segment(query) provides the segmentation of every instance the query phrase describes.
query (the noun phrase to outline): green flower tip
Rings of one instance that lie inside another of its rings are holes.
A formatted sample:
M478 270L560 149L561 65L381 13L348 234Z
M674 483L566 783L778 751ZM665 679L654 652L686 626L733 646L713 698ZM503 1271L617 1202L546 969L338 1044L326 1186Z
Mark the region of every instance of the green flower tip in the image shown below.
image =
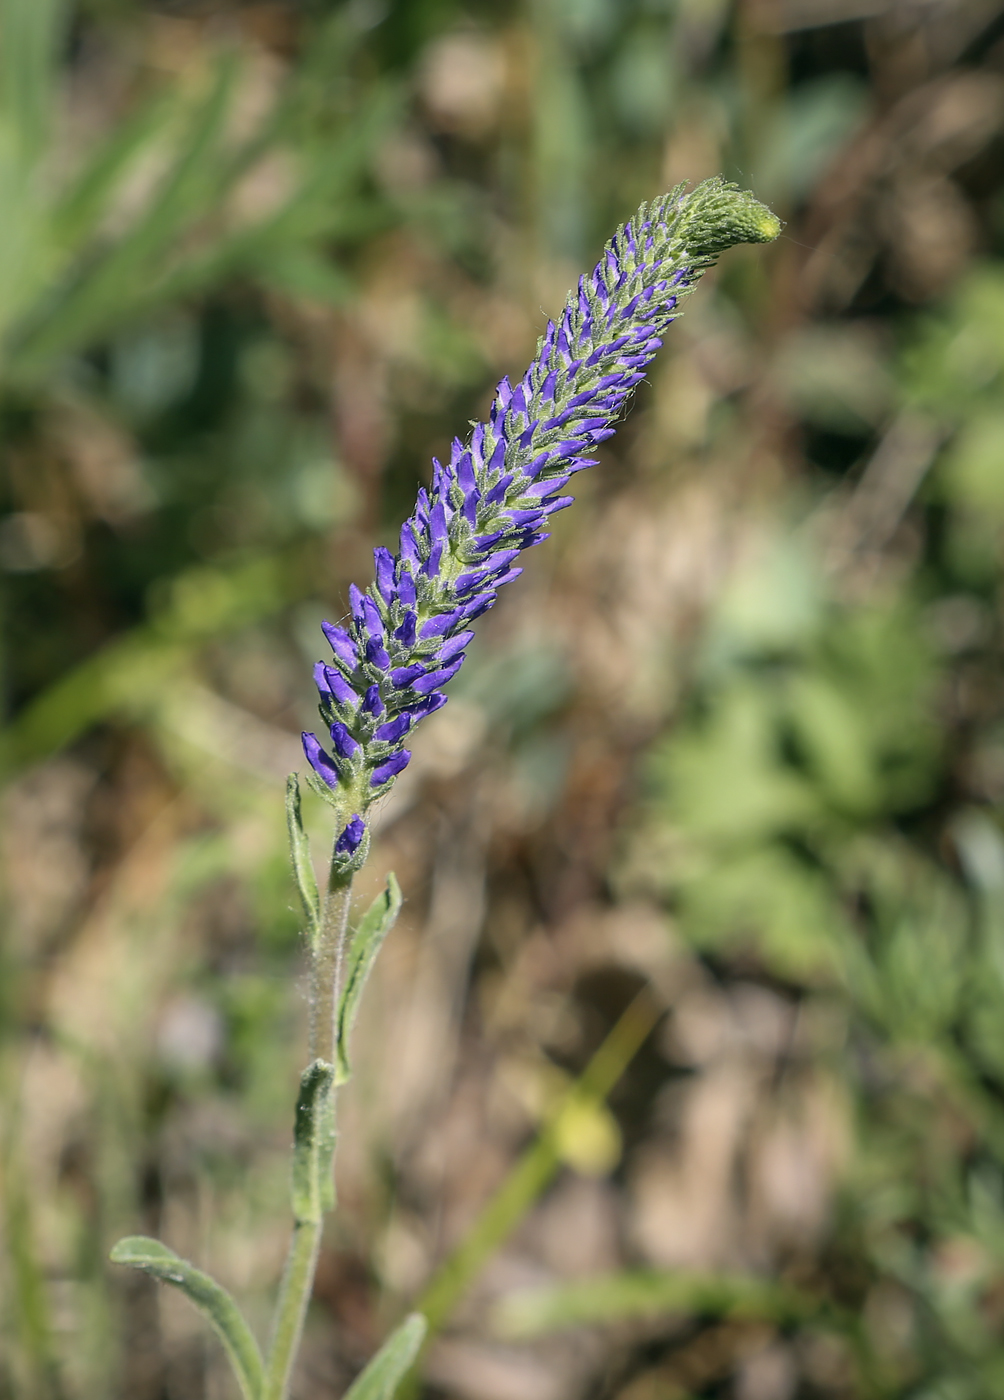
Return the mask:
M716 177L700 183L693 191L679 199L678 236L689 251L703 257L714 257L729 247L741 243L766 243L778 238L782 225L776 215L747 191L741 190L735 185Z

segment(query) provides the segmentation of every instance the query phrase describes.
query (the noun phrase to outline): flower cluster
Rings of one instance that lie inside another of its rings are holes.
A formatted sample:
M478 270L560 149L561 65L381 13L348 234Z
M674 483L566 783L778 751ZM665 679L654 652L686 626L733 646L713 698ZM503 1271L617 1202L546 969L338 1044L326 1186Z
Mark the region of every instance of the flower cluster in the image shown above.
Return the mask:
M362 855L365 807L386 790L411 759L404 742L419 721L446 703L444 688L463 663L473 621L495 604L498 589L522 572L516 561L522 551L546 539L548 518L573 502L563 491L575 473L594 464L589 451L614 433L614 424L659 346L680 302L722 250L738 242L766 242L778 235L777 218L749 195L718 179L704 182L687 195L682 186L646 206L610 240L593 274L581 277L557 323L549 322L532 365L515 388L503 378L485 423L476 425L467 444L455 439L447 466L435 461L431 488L419 490L415 511L401 528L399 553L375 549L375 582L366 593L350 587L351 617L342 625L322 624L334 658L315 667L321 714L330 735L331 753L309 732L302 737L313 785L348 816L335 849L347 863Z

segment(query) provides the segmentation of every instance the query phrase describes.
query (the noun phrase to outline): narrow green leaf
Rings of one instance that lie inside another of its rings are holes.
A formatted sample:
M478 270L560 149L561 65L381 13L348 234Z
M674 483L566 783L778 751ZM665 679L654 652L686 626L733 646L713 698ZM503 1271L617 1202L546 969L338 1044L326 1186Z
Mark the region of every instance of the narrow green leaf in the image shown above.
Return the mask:
M33 1203L19 1164L5 1163L6 1171L5 1191L3 1199L7 1255L11 1277L11 1301L16 1335L22 1346L30 1369L31 1387L41 1400L57 1400L62 1393L57 1350L54 1341L47 1286L40 1264L34 1237Z
M263 1366L258 1346L236 1304L228 1292L211 1278L157 1240L141 1236L132 1236L119 1241L110 1253L111 1260L146 1272L161 1281L178 1287L203 1314L220 1337L241 1389L244 1400L260 1400L263 1382Z
M307 923L311 946L315 944L320 928L320 899L309 848L309 841L302 824L300 791L298 777L295 773L288 776L286 792L286 808L291 857L296 882Z
M148 723L164 694L166 683L184 672L194 648L207 638L273 614L299 587L288 563L279 555L259 557L230 569L214 569L201 566L179 572L166 590L168 603L151 621L115 639L56 680L20 711L14 724L0 731L0 771L6 779L23 767L46 758L107 715L124 714Z
M58 301L46 306L38 322L25 327L12 352L19 371L30 376L59 354L94 337L147 301L171 261L182 231L208 210L219 206L221 194L220 142L230 108L237 71L234 57L228 53L220 59L208 94L191 114L185 130L178 138L174 162L137 220L82 277L65 290Z
M62 245L73 245L93 235L95 228L108 213L119 182L132 162L144 156L159 140L163 140L168 124L177 117L177 103L172 96L158 93L124 121L120 122L96 150L53 209L53 232Z
M503 1300L495 1312L495 1325L504 1336L528 1337L566 1328L677 1313L768 1319L784 1323L820 1312L823 1303L807 1294L762 1278L740 1275L631 1271L518 1292Z
M385 890L375 899L353 935L346 955L344 986L337 1011L336 1084L340 1085L348 1081L351 1072L348 1056L348 1043L356 1017L362 992L383 942L396 920L402 904L401 890L395 875L389 872Z
M425 1318L421 1314L415 1313L408 1316L402 1324L395 1330L357 1378L346 1394L343 1400L390 1400L415 1358L424 1339L427 1326Z
M258 275L265 283L288 295L308 301L319 302L334 306L343 305L349 298L353 290L353 282L329 258L325 258L309 247L295 245L286 249L281 249L271 257L262 259L257 269Z
M22 157L29 161L37 157L46 145L54 109L53 91L57 57L67 18L67 7L62 0L3 0L0 4L0 113L9 136L13 136Z
M303 1073L295 1114L292 1180L292 1206L295 1219L300 1222L319 1224L325 1211L334 1207L333 1162L336 1135L335 1131L334 1066L317 1058Z

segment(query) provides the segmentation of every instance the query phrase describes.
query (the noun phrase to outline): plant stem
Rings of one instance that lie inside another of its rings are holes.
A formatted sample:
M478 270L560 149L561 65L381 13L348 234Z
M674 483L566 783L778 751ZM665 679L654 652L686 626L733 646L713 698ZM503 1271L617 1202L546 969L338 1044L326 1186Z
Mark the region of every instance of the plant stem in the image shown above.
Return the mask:
M323 1228L322 1220L296 1220L288 1254L274 1320L262 1400L287 1400L292 1369L297 1353L311 1295ZM353 878L335 874L334 863L329 878L320 931L313 951L310 990L310 1059L334 1063L336 1043L336 1019Z
M286 1400L292 1368L299 1346L306 1311L311 1293L322 1231L322 1223L297 1221L294 1227L282 1282L267 1365L263 1400Z
M336 1042L336 1015L341 986L342 967L351 896L352 877L336 877L332 871L325 901L320 931L311 966L311 991L310 1058L334 1063Z

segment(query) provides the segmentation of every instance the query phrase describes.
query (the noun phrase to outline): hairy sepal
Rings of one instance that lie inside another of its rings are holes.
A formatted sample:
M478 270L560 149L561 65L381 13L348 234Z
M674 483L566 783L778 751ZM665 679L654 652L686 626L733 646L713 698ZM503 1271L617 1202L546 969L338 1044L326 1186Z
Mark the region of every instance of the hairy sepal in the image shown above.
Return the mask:
M109 1255L113 1262L133 1267L181 1290L199 1310L214 1329L221 1340L245 1400L260 1400L263 1388L263 1367L259 1347L231 1295L213 1279L155 1239L141 1236L130 1236L119 1241Z
M306 781L313 791L325 801L328 805L337 810L341 808L344 802L344 794L340 791L330 787L315 773L313 769L308 767L305 772Z

